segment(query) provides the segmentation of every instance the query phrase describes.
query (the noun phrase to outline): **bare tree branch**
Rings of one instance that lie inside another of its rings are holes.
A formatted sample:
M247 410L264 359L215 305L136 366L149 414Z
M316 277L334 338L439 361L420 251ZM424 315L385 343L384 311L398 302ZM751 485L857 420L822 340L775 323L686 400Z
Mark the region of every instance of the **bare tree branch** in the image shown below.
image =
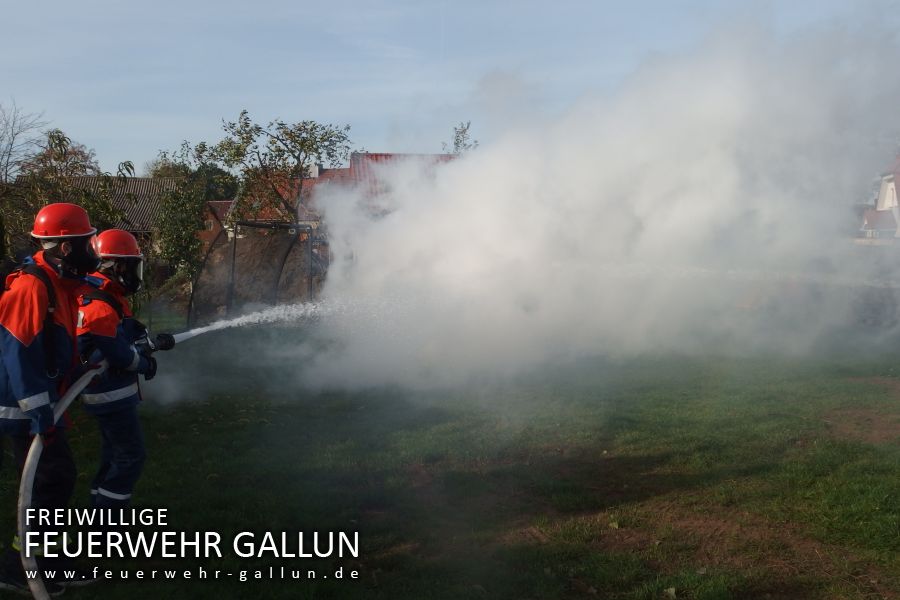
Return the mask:
M34 152L41 140L40 130L48 124L43 119L42 113L24 113L13 100L8 107L0 104L0 184L11 183L18 173L20 165L26 157Z

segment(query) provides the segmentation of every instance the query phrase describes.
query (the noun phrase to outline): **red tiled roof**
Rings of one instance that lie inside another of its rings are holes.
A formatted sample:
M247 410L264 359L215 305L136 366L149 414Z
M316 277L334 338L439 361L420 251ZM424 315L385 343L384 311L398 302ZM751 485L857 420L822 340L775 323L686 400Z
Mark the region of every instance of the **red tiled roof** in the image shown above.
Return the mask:
M305 203L312 199L312 194L317 186L329 184L366 185L371 193L378 193L380 186L377 165L383 165L405 161L421 161L428 166L432 166L453 160L456 156L449 154L404 154L382 153L352 153L349 166L341 168L320 168L318 176L304 179L295 179L279 186L286 197L296 197L302 181L303 199Z
M383 153L355 152L351 154L350 165L350 169L359 168L364 168L364 164L379 163L389 163L407 160L417 160L429 163L435 164L452 161L456 156L452 154L417 154L395 153Z
M224 223L234 203L234 200L212 200L207 202L207 205L210 211L220 222Z
M373 165L384 165L408 161L418 161L430 167L442 163L448 162L454 159L454 155L448 154L403 154L381 153L352 153L350 161L350 173L353 183L365 183L371 191L377 191L379 184L377 170Z
M369 196L376 196L384 191L384 184L379 178L378 166L407 161L419 161L429 167L454 160L455 156L450 154L405 154L383 153L351 153L349 167L333 168L319 168L317 176L303 179L294 179L277 184L281 195L287 199L296 199L302 187L302 203L299 210L299 220L318 220L318 216L310 206L314 204L315 191L319 186L340 185L363 186ZM284 218L275 207L267 207L257 212L253 218L257 220L278 220Z
M897 224L892 211L888 210L880 211L871 208L864 211L862 230L895 231L897 228Z
M308 181L315 181L319 183L326 182L347 182L352 180L352 174L349 167L347 168L324 168L319 171L319 176Z
M451 154L408 154L386 153L351 153L349 166L345 168L338 168L320 169L318 177L303 180L304 201L312 199L315 188L320 185L333 183L365 186L369 194L376 195L384 191L379 176L379 166L400 163L407 161L418 161L430 167L453 160L455 156Z

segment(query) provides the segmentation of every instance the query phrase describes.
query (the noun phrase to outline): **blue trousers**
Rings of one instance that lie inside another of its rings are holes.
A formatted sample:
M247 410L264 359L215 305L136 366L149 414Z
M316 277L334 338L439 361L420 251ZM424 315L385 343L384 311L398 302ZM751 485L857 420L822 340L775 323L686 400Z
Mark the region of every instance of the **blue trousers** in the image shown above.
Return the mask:
M97 508L124 508L129 506L133 489L141 474L146 456L144 440L136 405L131 405L112 412L94 415L97 419L102 438L101 463L91 485L92 505Z

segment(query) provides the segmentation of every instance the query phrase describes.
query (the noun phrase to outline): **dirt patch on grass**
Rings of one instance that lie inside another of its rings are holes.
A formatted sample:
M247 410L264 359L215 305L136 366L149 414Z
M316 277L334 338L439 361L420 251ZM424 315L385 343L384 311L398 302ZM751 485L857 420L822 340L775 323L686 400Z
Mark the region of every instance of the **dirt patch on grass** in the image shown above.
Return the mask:
M628 552L652 550L661 544L660 540L655 536L653 532L644 530L640 528L624 527L619 527L615 521L611 521L604 530L599 542L605 550L615 552Z
M860 406L839 408L826 413L823 418L824 424L832 437L839 439L857 441L873 444L883 444L900 443L900 379L888 377L869 377L853 379L859 382L878 386L886 389L897 402L897 407L885 406Z
M819 571L831 562L828 558L832 553L821 545L800 535L791 528L781 524L775 525L757 516L744 512L703 506L699 508L688 507L673 501L651 501L640 507L641 512L653 519L652 525L663 541L680 542L694 549L690 557L692 561L711 566L723 565L740 569L763 565L773 573L794 573Z
M896 412L864 407L834 409L824 416L824 423L831 436L840 439L859 441L872 444L887 444L900 442L900 407Z
M734 598L802 599L807 598L867 598L900 599L900 581L870 560L842 547L828 545L812 538L800 527L771 521L729 505L721 505L703 493L691 477L651 475L661 457L617 457L599 453L581 457L577 452L559 463L547 458L533 462L525 472L481 469L478 477L468 478L468 472L442 473L439 465L413 464L405 469L412 496L429 507L436 520L430 524L431 543L409 550L414 554L474 565L489 565L499 570L510 568L500 550L526 548L553 563L564 549L583 549L607 555L630 555L660 575L724 573L741 583ZM578 506L601 503L589 501L596 496L603 499L603 510L568 509L569 504L550 499L572 494L569 483L588 482L579 488L588 500L574 503ZM828 418L839 419L842 424L857 423L857 436L861 416L872 416L872 424L884 422L884 414L837 411ZM594 593L580 591L581 596L602 593L599 581L586 581L585 585L598 586ZM849 431L834 426L835 435L850 435ZM484 513L492 515L490 519L476 517ZM435 540L434 531L445 532Z
M862 596L889 599L898 598L897 584L878 569L846 549L822 543L807 536L798 528L788 524L771 522L760 516L745 512L701 505L697 508L688 508L673 502L650 502L645 506L648 511L656 516L658 526L694 542L693 560L701 564L730 567L747 573L760 569L776 581L788 582L806 576L815 575L819 580L858 591Z
M737 572L763 586L756 597L779 598L779 590L822 586L826 588L854 590L857 597L889 599L899 599L898 584L876 567L843 548L828 545L810 538L794 526L770 522L761 516L711 505L699 498L694 506L687 497L676 499L655 498L631 506L625 523L619 523L617 514L607 512L575 518L586 521L597 532L591 544L603 552L636 554L659 572L671 574L687 570L702 574L717 571ZM544 529L552 540L564 538L573 524L570 520ZM814 590L787 597L799 598L819 597Z

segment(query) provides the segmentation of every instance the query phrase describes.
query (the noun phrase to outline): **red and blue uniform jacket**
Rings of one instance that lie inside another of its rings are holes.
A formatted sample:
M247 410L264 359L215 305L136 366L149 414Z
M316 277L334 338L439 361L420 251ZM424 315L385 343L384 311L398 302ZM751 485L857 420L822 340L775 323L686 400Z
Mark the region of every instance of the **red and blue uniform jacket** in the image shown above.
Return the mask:
M44 259L42 250L26 261L37 265L46 272L55 292L56 306L52 316L53 336L47 336L44 331L49 304L48 290L44 283L35 276L17 270L6 278L5 291L0 298L0 432L14 434L41 433L53 426L53 408L72 380L78 367L76 346L77 290L82 284L80 280L64 278ZM45 340L52 339L52 348L45 347ZM48 356L53 366L52 372L48 372Z
M136 404L141 400L137 374L146 372L150 365L148 359L136 350L135 342L146 336L146 328L134 318L121 285L98 272L85 278L87 284L81 288L79 298L78 326L77 330L79 354L87 362L96 363L106 359L110 367L87 386L81 396L85 408L89 413L98 414L113 412L123 407ZM123 314L121 318L115 307L101 299L88 297L92 291L100 289L118 302Z

